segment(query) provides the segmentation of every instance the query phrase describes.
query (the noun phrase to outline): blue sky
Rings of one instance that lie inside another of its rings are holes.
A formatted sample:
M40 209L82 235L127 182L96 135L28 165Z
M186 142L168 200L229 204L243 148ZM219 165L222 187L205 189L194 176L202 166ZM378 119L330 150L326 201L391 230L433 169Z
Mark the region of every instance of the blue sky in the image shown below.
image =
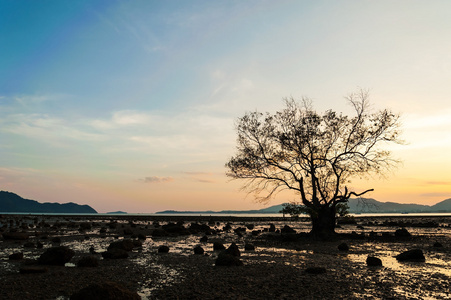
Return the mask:
M273 111L282 107L284 97L310 97L319 111L331 109L348 113L352 112L343 97L361 87L370 90L374 109L389 107L403 115L405 146L393 149L396 156L404 160L404 165L384 180L355 181L356 189L377 188L371 196L382 201L416 202L430 204L451 197L450 159L446 156L451 147L450 127L451 123L451 22L449 15L451 3L446 1L18 1L0 1L0 189L15 192L25 197L42 201L87 203L100 211L124 210L132 212L150 212L166 209L253 209L263 207L239 191L240 182L228 182L223 164L234 154L235 141L234 120L249 110ZM294 199L292 195L280 195L275 204Z

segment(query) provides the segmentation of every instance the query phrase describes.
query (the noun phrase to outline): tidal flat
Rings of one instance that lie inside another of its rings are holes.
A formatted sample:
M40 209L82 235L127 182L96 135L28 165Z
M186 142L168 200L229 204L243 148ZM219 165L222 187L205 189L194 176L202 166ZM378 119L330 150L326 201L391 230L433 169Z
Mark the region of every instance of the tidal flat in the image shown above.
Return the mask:
M296 221L284 218L207 216L86 216L0 215L0 299L80 299L80 291L88 287L100 289L102 284L107 283L109 292L103 299L203 299L449 299L451 295L451 216L358 217L341 223L336 230L337 235L326 239L313 238L309 235L310 225L307 219ZM395 257L400 254L413 249L420 250L424 259L416 257L404 261ZM233 258L222 263L222 245ZM379 258L381 265L367 265L368 257ZM96 293L91 290L88 298Z

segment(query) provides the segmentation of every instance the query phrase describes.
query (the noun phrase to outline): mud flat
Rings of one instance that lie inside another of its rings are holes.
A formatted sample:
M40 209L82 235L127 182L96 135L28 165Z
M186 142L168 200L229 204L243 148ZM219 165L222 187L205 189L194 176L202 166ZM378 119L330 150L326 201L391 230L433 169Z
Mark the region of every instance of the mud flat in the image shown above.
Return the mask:
M337 231L338 235L326 240L314 239L308 235L311 226L306 220L294 221L278 218L161 216L155 217L113 216L108 217L0 215L0 299L68 299L82 289L97 283L108 282L118 287L116 296L111 288L111 299L120 299L119 291L126 291L143 299L398 299L449 299L451 295L451 217L361 217L341 223ZM229 254L235 254L232 266L219 266L218 259L223 257L220 250L215 250L220 244L231 249ZM42 258L45 252L53 248L64 249L64 254L53 254L54 258L65 257L63 263L52 264ZM424 258L401 261L395 256L412 249L420 250ZM367 266L368 256L380 259L382 266ZM126 258L115 258L104 253L119 254L126 253ZM112 248L122 248L122 252Z

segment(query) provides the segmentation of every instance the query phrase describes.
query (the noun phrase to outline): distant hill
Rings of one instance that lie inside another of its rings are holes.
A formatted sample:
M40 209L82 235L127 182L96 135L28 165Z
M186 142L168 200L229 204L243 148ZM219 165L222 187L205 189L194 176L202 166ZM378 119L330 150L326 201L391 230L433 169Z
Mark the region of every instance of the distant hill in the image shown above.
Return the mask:
M447 199L432 206L417 204L409 204L390 202L382 202L369 198L354 198L349 200L348 205L350 207L349 211L352 213L421 213L425 212L429 213L438 212L451 212L451 199ZM279 213L283 208L283 204L275 205L259 210L250 210L238 211L234 210L212 211L180 211L170 210L158 212L156 214L175 214L173 213L182 214L248 214L262 214L269 213L267 214Z
M380 202L374 199L368 198L354 198L349 200L348 204L351 213L418 213L424 213L422 212L430 213L447 212L451 212L451 199L448 199L431 206L427 205L415 204L408 204L392 202Z
M72 202L63 204L57 203L48 203L50 202L43 203L33 200L25 199L16 194L10 192L4 191L0 191L0 213L67 213L96 213L98 212L88 205L80 205Z

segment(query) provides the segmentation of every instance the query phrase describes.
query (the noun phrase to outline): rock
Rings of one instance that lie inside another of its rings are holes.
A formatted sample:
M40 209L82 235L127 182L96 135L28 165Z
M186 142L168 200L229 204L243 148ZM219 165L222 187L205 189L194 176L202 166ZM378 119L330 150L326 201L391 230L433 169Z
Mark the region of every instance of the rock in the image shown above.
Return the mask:
M143 243L142 243L140 239L134 239L136 240L132 240L132 241L134 248L142 248Z
M191 223L190 228L189 226L189 231L193 234L199 233L200 232L211 233L212 230L210 226L205 224Z
M296 231L294 229L287 225L286 225L281 229L281 233L283 234L296 233Z
M253 244L247 243L246 243L244 247L245 250L248 251L253 251L255 250L255 246Z
M240 251L237 245L233 242L225 251L227 254L238 257L241 255Z
M367 266L382 266L382 262L381 259L380 259L376 257L370 256L368 256L366 260Z
M344 242L338 245L338 250L343 251L347 251L349 250L349 246L345 243Z
M32 242L27 242L22 246L25 248L35 248L35 244Z
M200 255L204 254L204 249L199 245L198 245L192 250L194 250L194 254Z
M129 257L128 252L125 250L116 248L112 248L112 249L106 251L101 254L104 259L124 259Z
M116 249L121 249L127 251L132 251L135 246L132 240L130 239L126 239L122 240L113 242L108 246L107 250Z
M326 269L323 267L307 267L309 268L305 269L305 272L311 274L321 274L326 273Z
M220 251L225 250L225 245L224 247L223 243L219 242L214 242L213 245L213 250L216 251Z
M137 293L128 289L122 285L118 283L112 282L103 282L101 283L95 283L78 291L71 296L69 300L87 300L85 299L94 300L140 300L141 298Z
M29 234L24 232L3 232L2 234L4 239L7 240L26 240L29 238Z
M18 252L14 253L10 255L9 256L9 260L22 260L24 256L23 252Z
M230 231L232 228L231 224L229 223L228 223L223 227L223 231Z
M125 228L123 231L124 235L132 235L135 233L129 228Z
M80 259L77 263L77 267L97 267L99 264L99 259L96 257L91 255L89 256L85 256Z
M398 237L411 237L411 235L407 230L406 228L400 228L402 229L397 229L395 232L395 236Z
M162 229L168 233L172 234L173 235L186 235L191 233L181 224L179 223L176 224L172 223L168 223L168 224L162 226Z
M275 225L271 223L272 224L268 224L270 225L269 230L269 232L275 232L276 230L276 229Z
M443 246L440 242L436 242L433 244L433 247L438 248L444 247Z
M259 236L257 235L261 234L261 230L254 230L251 232L252 236Z
M61 238L59 237L53 237L51 240L52 242L57 243L61 243Z
M425 258L421 249L413 249L404 252L396 256L396 259L399 261L417 261L424 262L425 260Z
M164 237L168 235L166 231L160 228L155 228L157 229L154 229L152 233L152 237Z
M91 224L87 222L82 222L84 223L80 223L79 226L79 231L87 231L92 229L92 225Z
M34 265L24 265L20 267L19 272L22 274L29 274L40 273L44 273L48 271L48 270L46 267Z
M161 245L160 247L159 245L158 252L159 253L168 253L169 251L169 247L165 245Z
M72 257L74 256L75 252L71 249L66 246L60 246L58 247L53 247L48 249L38 258L38 262L39 264L50 265L63 265L68 262L69 262Z
M229 254L225 251L224 251L220 253L219 254L215 262L215 265L218 266L242 266L243 264L243 262L236 256Z

